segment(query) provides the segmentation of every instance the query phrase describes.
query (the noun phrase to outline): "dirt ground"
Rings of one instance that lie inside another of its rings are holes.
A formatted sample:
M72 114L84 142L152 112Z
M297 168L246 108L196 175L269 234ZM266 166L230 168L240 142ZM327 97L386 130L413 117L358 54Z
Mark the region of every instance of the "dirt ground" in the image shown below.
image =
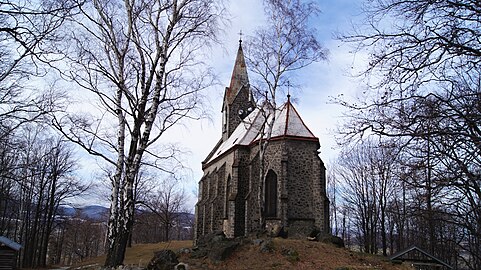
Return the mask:
M294 240L277 238L273 240L274 248L273 252L264 253L260 252L259 246L251 245L242 246L235 251L233 255L225 261L220 263L213 263L208 259L193 259L187 254L182 255L178 260L188 264L190 270L201 269L230 269L234 270L249 269L319 269L332 270L382 269L391 270L408 270L408 267L401 265L394 265L385 258L381 256L376 256L353 252L343 248L337 248L331 245L317 242L310 242L306 240Z
M408 270L412 269L403 265L393 265L386 257L370 255L351 251L344 248L337 248L331 245L317 242L312 242L305 240L299 240L275 238L273 241L273 248L272 252L261 252L260 247L252 244L248 244L241 246L225 261L216 264L207 258L195 259L188 253L181 254L178 260L183 263L187 264L190 270L206 270L223 269L236 270L247 269L251 270L260 269L304 269L308 270L312 269L321 270L378 270ZM132 248L128 248L124 264L132 269L140 269L146 266L153 256L154 252L164 249L170 249L176 252L183 249L192 247L192 241L173 241L154 244L148 244L136 245ZM97 258L90 259L69 269L99 269L105 259L105 255Z

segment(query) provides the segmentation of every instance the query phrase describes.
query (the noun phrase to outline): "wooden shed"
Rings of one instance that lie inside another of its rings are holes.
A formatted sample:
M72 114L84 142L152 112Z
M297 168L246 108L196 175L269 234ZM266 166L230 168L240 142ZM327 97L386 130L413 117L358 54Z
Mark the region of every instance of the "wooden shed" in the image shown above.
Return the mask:
M420 248L416 246L412 246L395 254L390 257L391 262L406 263L411 265L417 270L449 270L453 268L443 261L437 258L431 254Z
M21 245L3 236L0 236L0 270L11 270L16 268L16 258L17 254L21 247Z

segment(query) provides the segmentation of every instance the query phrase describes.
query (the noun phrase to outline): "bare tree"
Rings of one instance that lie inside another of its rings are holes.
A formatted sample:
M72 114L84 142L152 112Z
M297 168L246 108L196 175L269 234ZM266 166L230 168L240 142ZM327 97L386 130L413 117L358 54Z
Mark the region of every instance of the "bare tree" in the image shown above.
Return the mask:
M366 24L359 26L354 32L341 37L344 41L353 42L358 49L369 54L370 62L362 74L370 77L370 85L365 97L355 104L339 101L351 111L351 119L341 131L349 140L360 134L373 133L383 136L397 138L407 153L417 144L429 147L429 151L418 148L417 155L424 154L422 165L426 171L421 189L426 192L426 208L430 215L435 213L433 192L449 190L450 196L443 196L443 212L448 213L439 217L452 219L448 222L456 224L464 241L458 241L457 249L463 250L469 256L457 256L472 270L481 266L481 259L479 247L481 231L471 225L481 223L479 210L481 198L480 171L481 149L479 143L481 136L479 125L481 119L480 100L480 68L481 44L479 40L481 16L481 7L478 1L465 0L447 1L432 1L428 0L414 1L387 0L383 1L371 1L365 5ZM436 238L433 227L429 233L432 242ZM450 207L457 204L456 211Z
M140 167L146 156L153 160L149 164L167 172L171 172L166 160L175 159L176 151L170 150L167 154L153 151L154 144L160 141L166 131L185 118L196 118L202 115L200 90L212 84L212 76L199 60L203 49L216 39L218 23L224 7L216 1L183 0L149 1L106 1L96 0L81 7L81 15L76 18L72 31L68 33L69 41L64 50L72 68L63 74L94 96L99 102L97 115L72 115L56 116L54 124L64 135L93 155L101 158L115 168L111 180L112 189L108 235L108 249L105 267L112 267L122 264L129 236L132 229L135 205L134 194L134 183Z
M53 96L39 91L29 91L28 82L32 78L45 76L48 68L48 61L53 61L55 52L49 46L60 38L58 30L76 7L76 3L67 0L63 1L48 0L40 2L22 1L1 1L0 6L0 127L3 131L2 134L6 134L23 123L37 120L48 111L52 109Z
M377 245L378 219L379 211L378 200L373 172L371 169L369 160L370 148L366 145L359 146L354 150L344 152L340 157L338 172L343 182L343 198L350 210L351 217L356 227L360 246L362 251L372 253L377 253Z
M181 226L180 219L186 212L185 208L188 197L179 185L179 180L174 178L169 178L162 180L160 186L149 201L145 206L154 213L156 214L160 221L160 224L163 230L163 241L169 241L171 230L174 226Z
M334 164L330 171L328 169L327 178L327 195L330 201L329 217L330 223L330 227L333 235L338 237L341 227L339 218L340 216L340 210L338 206L338 201L337 199L340 192L339 187L340 189L338 176L333 169L336 168L335 167Z
M1 233L10 237L22 243L23 247L19 256L20 266L25 267L45 267L50 237L54 229L59 206L68 199L79 195L88 188L73 175L77 165L76 160L73 155L73 150L62 140L49 134L44 128L33 125L23 125L21 129L16 129L16 151L8 154L14 159L1 181L2 186L7 187L6 191L7 198L2 197L0 205L4 206L0 211L0 224L2 224Z
M355 146L346 147L339 157L336 170L337 177L340 178L342 194L344 201L345 207L350 208L351 218L353 219L358 231L358 235L362 249L366 252L373 253L377 253L379 248L378 243L381 243L381 246L383 255L387 255L388 244L387 233L387 227L389 216L388 207L394 199L394 195L398 190L398 183L395 172L398 170L398 163L396 155L396 149L388 144L377 142L373 140L367 140Z
M256 76L253 87L257 96L265 101L261 104L260 109L265 120L262 125L259 146L260 175L258 199L260 210L264 209L264 182L266 165L264 156L275 120L275 112L278 108L276 100L278 98L277 93L283 89L287 88L293 72L297 71L313 63L327 59L327 50L321 46L315 35L316 31L310 24L310 19L317 15L319 10L316 4L312 1L290 0L286 1L272 0L264 0L264 8L267 21L266 25L258 29L255 34L246 40L246 58L249 66ZM261 213L260 221L261 227L264 221Z

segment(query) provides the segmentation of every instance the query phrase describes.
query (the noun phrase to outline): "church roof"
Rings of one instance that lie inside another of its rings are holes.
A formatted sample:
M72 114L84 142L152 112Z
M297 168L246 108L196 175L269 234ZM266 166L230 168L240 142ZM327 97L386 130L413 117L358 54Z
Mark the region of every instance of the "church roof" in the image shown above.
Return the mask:
M280 111L276 116L273 127L272 137L285 136L291 136L311 138L316 138L314 135L304 123L302 119L299 114L290 101L290 95L288 95L288 99L286 103L282 107Z
M216 146L216 147L206 159L204 163L210 163L234 147L240 145L247 146L259 140L262 132L262 127L272 120L273 109L266 105L262 107L254 109L237 127L228 139ZM318 141L318 139L309 129L305 124L296 109L290 101L290 97L288 94L288 100L279 109L275 110L275 117L271 134L270 139L287 138L308 139L306 140ZM265 133L262 138L268 138Z
M248 77L247 68L243 51L242 46L242 40L239 41L239 46L236 58L234 67L231 78L230 84L225 93L225 98L229 104L231 104L242 87L249 85L249 81Z

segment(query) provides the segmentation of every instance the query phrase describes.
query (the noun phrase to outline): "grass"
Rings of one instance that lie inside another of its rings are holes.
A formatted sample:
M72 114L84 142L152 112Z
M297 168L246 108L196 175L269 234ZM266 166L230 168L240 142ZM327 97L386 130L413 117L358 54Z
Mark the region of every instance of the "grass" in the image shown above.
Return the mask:
M190 241L172 241L170 242L163 242L151 244L139 244L127 249L126 254L124 261L124 265L145 267L147 265L154 255L154 252L165 249L170 249L176 251L185 248L191 248L194 242ZM106 256L105 255L97 257L88 259L80 263L72 268L77 268L81 267L84 269L94 268L101 265L105 262ZM87 266L93 266L91 267L85 267Z
M335 248L334 246L317 242L311 242L304 240L298 240L277 238L273 240L273 248L272 252L260 253L260 246L250 245L244 245L239 247L226 261L220 262L211 262L208 258L195 259L190 257L190 254L180 254L179 261L189 265L189 270L194 270L199 269L203 270L224 269L236 270L245 269L294 269L353 270L407 270L411 269L404 265L395 265L388 261L385 257L365 254L351 251L343 248ZM136 266L145 267L153 256L154 252L164 249L170 249L176 252L184 248L188 248L192 247L192 241L173 241L154 244L140 244L127 249L126 257L124 263L126 266ZM103 264L106 256L101 256L96 258L84 261L80 266L91 265L90 269L99 268L92 265L98 266Z

